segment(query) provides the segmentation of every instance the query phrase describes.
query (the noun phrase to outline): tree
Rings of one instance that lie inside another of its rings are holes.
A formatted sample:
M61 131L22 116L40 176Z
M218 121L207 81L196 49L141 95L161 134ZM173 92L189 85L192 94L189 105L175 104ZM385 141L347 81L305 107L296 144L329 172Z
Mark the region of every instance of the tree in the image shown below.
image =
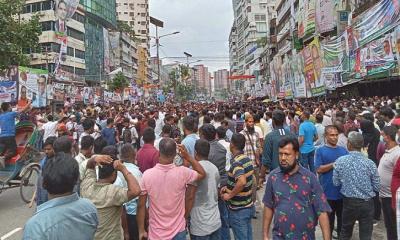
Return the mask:
M118 31L122 33L122 32L128 34L131 40L133 41L137 41L136 34L132 27L127 24L126 22L122 21L117 21L117 27Z
M11 65L29 65L30 61L29 56L23 53L23 50L30 49L35 49L38 47L39 39L41 32L41 25L39 21L39 15L33 15L29 20L21 19L20 15L26 0L0 0L0 71L6 69Z
M122 92L123 89L129 86L129 82L127 78L124 76L122 72L118 72L114 78L113 79L109 86L109 88L111 91L115 91L118 90Z

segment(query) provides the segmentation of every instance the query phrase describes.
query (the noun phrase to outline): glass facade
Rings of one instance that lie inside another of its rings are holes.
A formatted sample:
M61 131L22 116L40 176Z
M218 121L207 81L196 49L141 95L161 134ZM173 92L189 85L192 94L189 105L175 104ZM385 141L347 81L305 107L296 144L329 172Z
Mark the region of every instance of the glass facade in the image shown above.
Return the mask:
M116 4L115 0L80 0L80 2L84 7L86 12L85 31L85 57L86 69L85 78L88 83L92 81L92 85L98 85L100 78L104 79L106 77L104 73L104 45L103 28L109 29L112 28L116 28L117 21L116 16Z

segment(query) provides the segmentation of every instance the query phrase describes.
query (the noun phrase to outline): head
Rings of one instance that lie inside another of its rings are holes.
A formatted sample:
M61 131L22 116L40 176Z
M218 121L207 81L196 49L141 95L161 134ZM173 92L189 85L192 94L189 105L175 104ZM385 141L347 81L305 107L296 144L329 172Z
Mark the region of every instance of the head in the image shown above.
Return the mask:
M398 130L397 127L393 126L385 126L382 131L383 141L385 142L386 146L390 146L396 144L396 135Z
M132 144L124 144L121 148L121 150L120 157L123 162L127 162L135 164L136 160L136 151Z
M297 139L292 137L285 137L280 140L279 145L279 164L280 168L283 173L287 174L293 171L298 165L297 161L299 157L299 143Z
M187 116L183 118L183 128L185 135L188 135L194 133L197 129L197 122L195 118L191 116Z
M38 86L39 94L41 95L45 93L46 85L46 76L43 75L39 77L37 81L38 82Z
M385 40L383 44L383 48L384 48L385 55L390 55L390 51L391 52L389 40Z
M82 124L84 131L90 134L94 132L94 127L95 123L92 119L86 118L82 123Z
M57 153L54 157L48 161L44 167L42 172L43 180L43 186L48 192L51 198L57 197L57 195L69 195L73 193L73 189L77 182L79 177L79 167L77 161L69 154L61 153Z
M68 134L68 131L66 125L64 123L60 123L57 128L58 136L64 136Z
M62 20L66 20L67 16L67 7L66 3L62 0L61 0L58 2L57 9L57 14L58 18Z
M225 127L221 126L219 126L216 130L217 135L217 139L225 139L226 137L226 133L227 129Z
M153 144L154 146L155 136L154 129L150 127L149 127L145 129L143 133L143 140L145 144Z
M27 90L25 86L21 86L20 95L20 99L25 100L27 99Z
M122 122L123 127L128 128L129 128L130 124L130 119L128 118L124 118L123 123Z
M388 123L389 122L393 119L395 115L392 109L391 108L386 106L387 107L382 107L379 112L380 114L380 115L384 121Z
M112 128L114 125L114 119L112 118L108 118L107 121L107 127Z
M51 158L54 157L55 154L53 145L57 138L55 137L48 137L44 143L43 148L47 158Z
M245 119L245 124L246 128L249 133L254 133L255 131L254 127L255 123L254 118L252 115L247 115Z
M171 125L167 124L163 126L161 134L161 137L172 137L172 129Z
M316 123L322 124L323 120L323 115L321 114L317 114L315 118L316 118Z
M148 127L155 129L156 127L156 121L155 120L151 118L151 120L150 118L147 122Z
M200 129L200 136L203 140L204 139L208 141L212 141L215 140L216 136L216 130L214 126L210 124L204 124Z
M111 164L103 165L100 168L99 166L99 171L98 175L100 181L101 180L108 183L114 183L117 177L117 171L114 169L113 164L114 163L109 163ZM116 147L114 146L107 146L102 150L101 154L110 156L113 160L117 160L117 158L118 152Z
M245 147L245 143L246 141L244 135L243 135L239 133L234 133L232 136L230 144L230 150L233 155L235 155L239 153L243 152L243 151Z
M195 146L195 159L198 161L203 160L207 160L209 155L210 149L210 145L208 141L204 139L200 139L196 141Z
M279 110L276 110L272 112L272 119L273 127L276 128L283 127L283 126L285 119L285 113L283 111Z
M91 157L91 156L93 152L94 142L94 138L91 136L90 135L82 137L81 142L81 150L80 150L82 154L83 154L87 157Z
M63 136L58 138L57 138L53 144L54 150L56 154L62 152L62 153L71 154L72 152L72 142L67 136Z
M364 141L363 137L361 133L355 131L351 131L348 135L348 140L347 147L349 151L361 151L361 150L364 145Z
M93 150L94 150L94 154L101 154L101 153L106 146L108 145L106 140L102 137L99 137L94 140L94 144L92 145L94 145Z
M310 112L308 111L304 111L301 116L301 120L304 121L309 120L310 116Z
M11 105L9 103L5 102L4 101L1 105L1 109L4 113L5 112L11 111Z
M174 159L175 158L177 153L176 148L177 148L176 144L174 140L170 138L165 138L160 141L159 149L160 157L160 163L163 164L169 164L173 163Z
M339 132L337 127L334 125L330 125L325 127L325 132L324 132L326 143L330 146L335 147L337 145L338 141Z

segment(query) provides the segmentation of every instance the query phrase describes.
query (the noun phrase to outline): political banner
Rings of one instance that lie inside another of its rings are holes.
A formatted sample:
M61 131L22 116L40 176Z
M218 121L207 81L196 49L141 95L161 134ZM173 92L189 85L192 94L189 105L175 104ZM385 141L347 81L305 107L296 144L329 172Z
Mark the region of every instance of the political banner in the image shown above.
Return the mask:
M395 53L397 61L397 72L400 76L400 26L397 26L393 32L392 35L392 42L393 50Z
M316 9L315 13L316 29L318 33L323 33L328 32L334 30L336 23L335 17L336 13L334 3L334 1L328 0L316 0Z
M325 83L322 81L321 76L321 70L323 67L323 62L321 58L320 50L320 46L318 38L316 37L309 45L310 50L311 52L311 56L313 64L312 64L314 71L314 85L310 85L311 87L311 92L313 97L315 96L319 96L325 94Z
M107 103L111 103L113 100L113 92L105 91L104 92L104 102Z
M18 101L22 106L18 106L23 108L22 104L23 105L27 105L27 100L32 100L32 106L37 108L41 107L45 107L47 105L46 88L47 90L46 83L47 85L48 70L37 69L19 66L19 97Z
M7 102L12 103L16 103L17 101L16 96L17 98L17 93L16 88L17 90L16 83L18 82L14 81L0 81L0 103Z
M103 93L103 89L100 87L95 87L94 89L93 87L94 95L93 104L101 104L102 100Z
M2 71L0 71L0 81L18 81L18 77L19 75L18 70L18 66L14 65L10 66L9 67L9 68Z
M66 90L65 89L65 84L61 83L58 83L54 82L52 86L52 90L53 100L58 102L62 102L65 101Z
M107 29L105 28L103 28L103 34L104 52L104 60L103 58L104 69L105 73L110 73L110 46L109 33Z
M291 60L289 57L285 57L283 61L282 67L283 71L283 90L285 94L285 96L284 94L285 99L292 99L293 97L292 83L294 82L294 78L293 73L291 70Z
M80 86L76 86L75 88L74 86L74 92L73 90L74 94L73 97L76 103L77 102L83 102L84 98L83 100L84 91L84 87Z
M307 96L306 93L306 83L304 71L304 63L303 58L301 53L293 53L292 57L291 66L291 71L293 74L294 80L293 89L293 93L295 98L304 98Z
M93 104L94 102L94 97L93 88L91 87L84 87L84 91L83 96L84 104Z
M312 35L315 31L315 25L316 27L315 20L315 6L316 0L299 0L299 9L297 17L298 21L298 34L299 38L304 38Z

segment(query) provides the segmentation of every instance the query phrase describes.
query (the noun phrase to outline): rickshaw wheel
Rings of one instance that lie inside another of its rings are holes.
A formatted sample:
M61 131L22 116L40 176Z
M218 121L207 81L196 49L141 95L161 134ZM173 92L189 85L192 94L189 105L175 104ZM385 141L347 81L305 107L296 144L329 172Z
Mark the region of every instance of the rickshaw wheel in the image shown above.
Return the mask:
M34 194L36 189L37 181L39 174L39 170L35 167L30 167L24 174L21 178L20 189L20 194L23 201L27 203L30 203Z

